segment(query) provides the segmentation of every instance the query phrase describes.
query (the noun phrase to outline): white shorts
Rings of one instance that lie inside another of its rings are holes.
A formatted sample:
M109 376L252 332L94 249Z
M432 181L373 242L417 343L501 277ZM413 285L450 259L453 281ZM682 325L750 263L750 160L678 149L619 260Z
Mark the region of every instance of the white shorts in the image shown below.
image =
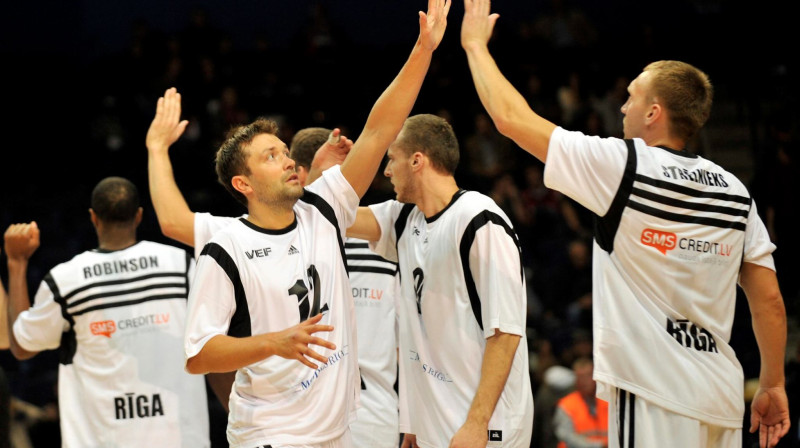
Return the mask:
M646 401L622 389L612 388L612 396L616 397L609 404L608 448L670 448L674 447L691 448L742 448L742 430L710 425L695 419L678 414Z
M335 439L317 444L291 445L269 445L266 447L275 448L353 448L354 446L352 442L350 431L348 427L341 436Z

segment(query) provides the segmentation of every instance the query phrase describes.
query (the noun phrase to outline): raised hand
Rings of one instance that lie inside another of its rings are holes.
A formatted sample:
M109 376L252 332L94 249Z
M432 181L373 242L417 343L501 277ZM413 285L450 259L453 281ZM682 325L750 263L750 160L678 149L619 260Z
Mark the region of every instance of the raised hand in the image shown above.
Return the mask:
M774 447L778 442L789 430L790 424L787 396L784 387L777 387L773 388L759 388L754 397L751 404L751 421L750 432L752 433L759 429L759 446L762 448Z
M487 45L492 33L495 24L500 14L490 14L490 10L491 4L490 0L464 0L465 8L461 31L461 39L462 47L465 49L471 45Z
M156 114L148 130L146 138L146 145L149 150L154 151L166 151L184 132L188 124L188 120L180 121L181 109L181 96L174 87L166 90L164 96L159 98L157 105Z
M312 349L309 345L315 345L327 348L331 350L335 350L335 344L312 335L317 332L327 332L332 331L335 327L328 325L319 325L318 323L322 317L321 313L283 331L266 334L271 341L274 348L274 354L287 359L295 359L312 369L319 367L307 358L311 358L325 364L327 359Z
M40 232L35 221L28 224L12 224L6 231L4 235L6 256L9 260L22 261L27 261L40 245Z
M449 12L451 4L451 0L429 0L427 13L419 11L420 35L420 41L423 47L431 51L435 50L441 41L447 25L447 16Z

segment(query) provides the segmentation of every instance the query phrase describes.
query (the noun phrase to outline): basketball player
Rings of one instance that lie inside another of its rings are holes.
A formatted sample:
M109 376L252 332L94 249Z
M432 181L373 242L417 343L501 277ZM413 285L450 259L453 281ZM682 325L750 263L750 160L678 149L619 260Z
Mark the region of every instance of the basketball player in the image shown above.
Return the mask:
M4 233L9 272L9 321L14 325L10 333L11 351L19 359L28 359L43 350L60 349L58 392L62 443L66 447L106 447L140 446L209 447L208 415L204 379L183 372L182 344L187 308L187 290L194 263L189 254L177 248L147 241L136 241L136 229L142 218L136 187L125 179L111 176L98 183L92 194L90 216L97 232L99 246L53 268L43 279L31 308L28 295L26 273L29 258L39 246L39 230L36 223L13 225Z
M230 403L228 438L233 447L282 446L348 447L352 444L348 426L354 417L359 388L353 300L344 259L344 231L353 221L360 196L366 191L389 144L395 139L416 98L436 47L443 37L450 1L430 0L427 14L420 12L420 36L405 66L373 107L363 131L343 164L329 169L304 191L285 144L277 138L274 122L262 119L233 131L217 153L217 171L219 180L234 197L248 207L248 215L216 233L202 250L190 296L190 310L185 343L187 370L193 373L237 371Z
M751 196L740 180L716 164L686 151L686 145L709 118L713 90L706 74L691 65L673 60L650 63L628 87L629 98L622 108L625 139L592 137L560 128L537 115L499 71L486 46L498 15L490 13L490 0L466 0L461 38L479 97L500 132L545 163L545 185L571 197L595 213L593 308L595 377L598 397L609 402L609 442L611 447L693 446L710 447L740 447L744 402L742 368L729 344L738 282L747 294L761 357L760 387L752 402L751 432L759 429L760 446L774 446L790 427L783 368L786 339L786 316L771 254L774 250Z

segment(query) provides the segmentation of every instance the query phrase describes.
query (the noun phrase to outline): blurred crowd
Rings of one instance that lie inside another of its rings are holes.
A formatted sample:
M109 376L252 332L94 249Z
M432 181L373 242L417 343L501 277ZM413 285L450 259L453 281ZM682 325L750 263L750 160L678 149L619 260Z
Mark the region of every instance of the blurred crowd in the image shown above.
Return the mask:
M195 9L181 33L162 32L142 19L131 24L130 44L122 51L88 60L80 70L80 110L85 111L74 132L78 139L53 158L57 165L43 168L36 185L4 187L0 221L3 231L10 223L35 220L43 230L42 248L30 264L30 282L32 291L50 268L97 244L87 214L89 190L103 176L126 176L140 187L146 207L139 238L176 244L161 235L147 196L145 135L158 97L169 87L176 86L183 96L183 116L190 124L182 139L170 150L177 180L193 210L233 216L244 212L216 182L213 166L214 151L227 129L265 115L279 122L281 138L288 143L296 130L310 126L336 127L355 140L371 106L413 43L373 45L355 40L332 20L321 1L310 6L305 23L288 45L274 45L265 34L251 42L238 42L205 11ZM718 93L708 129L744 128L753 164L737 175L750 181L751 192L778 248L774 255L792 330L795 326L800 297L794 259L800 245L792 224L798 222L798 129L796 88L790 81L797 67L790 62L766 61L760 70L730 67L697 48L677 29L641 22L628 27L609 26L592 6L554 0L536 3L542 10L529 20L502 17L491 45L499 65L537 113L566 128L600 136L622 137L621 106L627 98L626 86L648 61L669 58L684 59L709 73ZM510 216L521 240L529 289L528 335L537 420L533 446L550 447L553 429L546 424L554 406L553 393L564 394L571 385L565 372L577 358L591 356L592 216L586 209L543 185L544 166L497 132L478 101L454 25L437 53L413 113L434 113L447 119L458 134L462 157L456 177L461 187L489 194ZM58 427L54 411L57 356L46 353L21 363L0 351L0 363L17 404L12 409L18 425L53 428L48 431L30 431L31 446L51 446ZM751 332L746 301L740 296L732 339L748 379L758 377L758 352ZM686 28L705 22L709 36L727 12L720 2L687 2ZM688 149L706 156L724 153L706 129ZM393 198L391 186L380 174L362 204ZM790 404L797 405L797 359L792 360L787 375ZM758 94L741 89L747 75L758 88ZM781 446L798 443L795 427ZM714 119L718 107L733 111L722 120ZM43 184L45 178L57 181L57 185ZM795 358L792 337L788 353Z

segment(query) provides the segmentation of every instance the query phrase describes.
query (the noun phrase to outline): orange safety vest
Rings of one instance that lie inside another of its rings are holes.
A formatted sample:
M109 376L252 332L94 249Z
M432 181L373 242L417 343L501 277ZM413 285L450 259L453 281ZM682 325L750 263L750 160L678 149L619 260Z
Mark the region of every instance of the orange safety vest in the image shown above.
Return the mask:
M596 416L590 414L588 406L578 391L574 391L561 399L558 403L558 407L562 409L572 420L574 429L576 433L585 437L590 440L595 441L602 442L607 445L608 441L608 403L600 399L596 399ZM566 443L561 440L557 446L559 448L567 448Z

